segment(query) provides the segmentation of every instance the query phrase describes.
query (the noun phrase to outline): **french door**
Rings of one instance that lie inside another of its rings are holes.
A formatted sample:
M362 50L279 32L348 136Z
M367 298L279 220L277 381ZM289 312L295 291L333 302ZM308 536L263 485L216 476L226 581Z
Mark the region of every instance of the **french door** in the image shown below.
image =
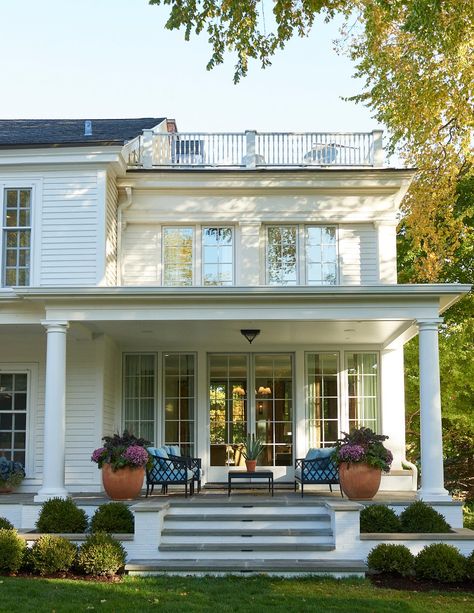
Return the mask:
M293 360L291 354L267 354L210 354L208 367L209 377L209 429L210 461L208 481L219 481L226 478L229 468L243 467L245 463L242 454L243 445L248 434L255 434L263 443L265 449L258 462L260 466L273 468L277 476L284 476L293 463Z

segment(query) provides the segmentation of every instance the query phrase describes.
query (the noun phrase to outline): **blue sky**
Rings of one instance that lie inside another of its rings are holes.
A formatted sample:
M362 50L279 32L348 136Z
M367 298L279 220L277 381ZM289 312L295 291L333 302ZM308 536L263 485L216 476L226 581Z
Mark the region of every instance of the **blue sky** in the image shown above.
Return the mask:
M262 71L257 63L252 65L250 75L237 86L232 83L233 59L209 73L205 67L211 51L205 36L185 42L182 33L164 30L167 8L149 6L145 0L0 0L0 67L1 83L0 118L83 118L161 116L175 117L181 131L242 131L249 128L264 131L368 131L378 126L363 106L342 101L340 97L357 93L362 86L351 78L353 68L348 59L337 56L332 49L337 30L335 25L318 24L309 39L292 40L287 49L275 57L272 67Z

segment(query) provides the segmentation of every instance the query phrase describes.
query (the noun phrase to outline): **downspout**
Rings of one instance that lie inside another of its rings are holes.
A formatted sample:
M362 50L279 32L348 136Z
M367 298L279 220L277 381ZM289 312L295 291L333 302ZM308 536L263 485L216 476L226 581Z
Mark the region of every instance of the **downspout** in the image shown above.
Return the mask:
M117 258L118 262L117 277L117 285L122 287L122 234L126 227L126 222L123 222L123 211L127 210L132 205L132 186L123 188L125 193L124 198L120 199L118 204L117 227Z
M405 459L405 460L402 461L402 467L406 466L411 469L412 473L412 483L411 490L416 492L418 488L418 469L416 465L412 463Z

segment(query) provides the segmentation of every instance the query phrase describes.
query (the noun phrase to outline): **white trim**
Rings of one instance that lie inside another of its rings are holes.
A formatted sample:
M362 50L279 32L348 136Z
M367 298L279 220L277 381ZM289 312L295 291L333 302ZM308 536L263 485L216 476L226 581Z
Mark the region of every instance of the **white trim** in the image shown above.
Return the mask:
M96 279L97 286L106 286L106 254L107 232L107 171L99 169L97 172L97 224Z

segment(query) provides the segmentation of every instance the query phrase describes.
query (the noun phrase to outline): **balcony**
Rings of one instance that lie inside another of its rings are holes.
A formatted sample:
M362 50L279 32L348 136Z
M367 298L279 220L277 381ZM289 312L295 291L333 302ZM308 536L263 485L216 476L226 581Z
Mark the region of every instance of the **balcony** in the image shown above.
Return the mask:
M303 133L275 132L261 133L254 131L247 131L243 133L185 133L181 132L167 133L158 133L151 130L144 130L142 134L125 146L125 154L130 168L152 169L157 168L229 168L252 169L259 168L344 167L383 167L382 131L376 130L364 133L329 133L317 132Z

